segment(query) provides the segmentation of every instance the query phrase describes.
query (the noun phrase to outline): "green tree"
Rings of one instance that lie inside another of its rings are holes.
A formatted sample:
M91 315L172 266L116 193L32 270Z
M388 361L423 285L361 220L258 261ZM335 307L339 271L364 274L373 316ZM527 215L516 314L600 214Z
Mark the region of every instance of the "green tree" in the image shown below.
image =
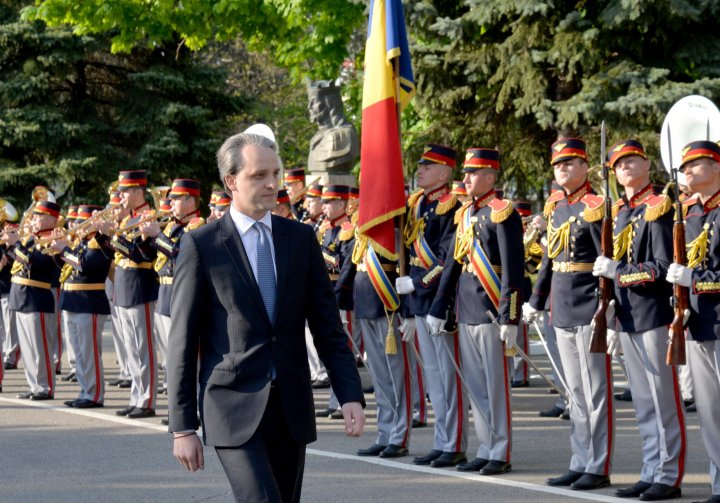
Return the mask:
M80 35L112 33L112 51L127 52L139 46L152 48L170 43L186 46L196 51L213 41L234 41L239 35L253 51L268 51L280 65L291 69L296 80L306 75L315 78L333 78L347 53L347 45L354 28L363 24L364 1L360 0L197 0L186 2L165 1L139 2L135 0L82 0L38 0L35 6L26 9L25 14L29 19L42 19L54 26L68 24Z
M36 184L50 185L60 197L60 202L106 202L106 188L121 169L147 169L151 184L165 185L174 177L196 177L206 182L205 193L210 191L210 182L217 179L214 156L221 137L232 130L231 117L243 110L247 100L229 95L225 82L226 72L201 62L187 50L159 48L152 51L140 49L126 55L114 55L109 52L109 42L100 38L73 35L68 28L47 28L44 23L18 21L19 4L5 1L0 7L0 189L23 208L28 205L30 189Z
M645 0L568 1L524 0L469 0L462 3L438 0L418 2L406 5L411 29L418 89L415 106L420 120L426 124L426 138L449 142L461 148L476 146L499 146L503 155L503 177L509 192L522 197L537 194L550 177L548 146L559 136L578 135L587 139L594 164L599 164L599 122L607 121L610 142L628 137L639 137L653 154L657 152L659 128L668 109L681 96L696 93L712 98L720 95L720 36L714 26L720 7L715 0L653 2Z

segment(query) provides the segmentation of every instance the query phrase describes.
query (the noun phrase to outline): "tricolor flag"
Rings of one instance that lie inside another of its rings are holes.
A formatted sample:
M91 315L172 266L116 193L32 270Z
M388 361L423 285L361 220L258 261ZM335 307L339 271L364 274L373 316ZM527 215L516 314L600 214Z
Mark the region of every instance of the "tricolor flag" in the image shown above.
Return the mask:
M415 89L401 0L371 0L365 57L361 143L360 196L358 228L360 233L364 234L379 254L392 259L397 258L393 218L405 212L404 182L399 127L398 104L401 111L414 95ZM394 75L394 58L398 58L399 75Z

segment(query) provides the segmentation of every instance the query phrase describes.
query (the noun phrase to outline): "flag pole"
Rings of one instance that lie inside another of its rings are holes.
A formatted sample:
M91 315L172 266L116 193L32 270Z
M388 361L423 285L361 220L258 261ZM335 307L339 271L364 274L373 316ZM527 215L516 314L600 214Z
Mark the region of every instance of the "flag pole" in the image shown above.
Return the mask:
M398 131L398 138L400 149L401 169L403 169L403 162L402 139L401 128L400 73L400 56L393 57L393 76L395 83L395 95ZM398 241L398 262L399 276L407 276L407 267L405 253L404 237L405 219L405 212L399 215L397 220L399 229L397 241ZM404 183L403 185L403 193L404 191Z

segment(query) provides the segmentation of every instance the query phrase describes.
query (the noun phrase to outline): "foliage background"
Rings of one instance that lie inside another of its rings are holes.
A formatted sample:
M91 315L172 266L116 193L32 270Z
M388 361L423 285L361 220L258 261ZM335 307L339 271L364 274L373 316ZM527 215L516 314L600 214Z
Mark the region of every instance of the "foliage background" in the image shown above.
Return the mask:
M285 165L302 165L314 128L307 119L303 78L343 78L348 116L360 130L363 55L368 0L194 0L189 2L118 0L38 0L23 11L24 21L2 30L0 38L2 49L18 43L20 25L34 34L23 37L24 51L1 62L0 76L3 119L14 120L5 104L11 95L49 96L49 86L65 88L63 100L57 99L57 106L71 102L78 68L109 64L113 78L101 100L80 101L84 106L37 108L42 131L29 132L22 126L2 130L0 189L49 172L69 184L69 194L96 189L105 172L142 163L157 173L211 175L213 141L251 122L266 121L278 133ZM579 136L587 139L593 164L599 165L599 123L605 119L609 133L608 144L631 136L642 140L653 157L657 158L660 125L669 107L682 96L699 93L716 101L720 93L720 34L716 28L720 5L716 0L417 0L404 2L418 95L403 116L405 166L409 176L425 142L443 142L463 151L472 146L498 147L502 154L502 181L507 194L540 202L552 177L548 159L549 144L560 136ZM41 142L51 151L33 157L22 150ZM21 5L5 1L5 19ZM22 74L33 85L7 84ZM665 174L658 167L655 178L663 182ZM37 19L56 27L47 30ZM14 161L6 164L11 149Z

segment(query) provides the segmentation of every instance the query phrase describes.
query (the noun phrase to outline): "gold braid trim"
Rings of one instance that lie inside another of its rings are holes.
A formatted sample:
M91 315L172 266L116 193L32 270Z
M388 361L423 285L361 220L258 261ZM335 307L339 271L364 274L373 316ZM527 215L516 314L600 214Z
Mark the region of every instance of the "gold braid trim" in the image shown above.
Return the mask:
M93 236L93 238L89 240L87 244L89 250L90 249L97 250L101 248L101 247L95 238Z
M549 218L555 208L555 202L547 202L544 206L544 208L543 213L546 218Z
M563 249L567 249L569 243L571 222L567 221L557 228L552 224L552 219L550 219L548 225L547 231L548 245L547 249L549 258L553 259L557 257Z
M471 201L467 201L467 202L463 204L463 206L457 210L454 216L454 223L458 225L461 221L463 217L464 211L468 210L468 208L474 203Z
M594 222L602 219L605 215L605 206L606 205L602 204L596 208L590 209L587 204L583 214L583 218L588 222Z
M647 205L645 212L645 220L649 222L650 221L654 221L667 213L672 207L672 202L669 197L664 196L662 202L652 207Z
M17 261L13 263L11 270L11 275L15 276L19 274L23 269L23 265L21 263Z
M457 203L457 196L453 193L450 198L449 196L446 201L440 200L437 205L435 213L439 215L443 215L446 214L454 208Z
M513 204L507 204L503 209L497 211L493 208L490 215L492 223L500 223L504 221L511 215L514 210Z
M364 235L356 232L356 238L353 250L351 259L353 263L357 265L361 263L368 246L368 238Z
M622 200L618 200L612 207L612 218L614 219L617 215L618 214L620 209L623 205L623 204Z
M473 228L471 224L468 228L464 228L460 224L456 230L455 241L454 259L461 264L465 256L466 256L471 252L474 236Z
M708 236L708 230L706 227L692 242L686 245L688 265L689 268L696 268L700 266L704 263L707 254Z
M342 227L338 235L339 240L344 242L348 241L354 237L355 233L355 227L354 225L352 226L346 226L349 228Z
M69 278L73 272L73 268L69 263L65 263L62 268L60 275L59 280L61 284L66 282Z
M424 219L420 219L416 220L413 212L411 211L404 230L404 242L406 246L410 246L418 237L418 236L423 234L425 226L425 222Z
M407 204L409 208L413 208L417 202L420 197L424 194L424 189L419 189L419 190L412 194L408 197L408 202Z
M617 234L613 236L613 260L617 261L622 259L627 253L629 249L632 239L632 225L627 225L624 229Z

